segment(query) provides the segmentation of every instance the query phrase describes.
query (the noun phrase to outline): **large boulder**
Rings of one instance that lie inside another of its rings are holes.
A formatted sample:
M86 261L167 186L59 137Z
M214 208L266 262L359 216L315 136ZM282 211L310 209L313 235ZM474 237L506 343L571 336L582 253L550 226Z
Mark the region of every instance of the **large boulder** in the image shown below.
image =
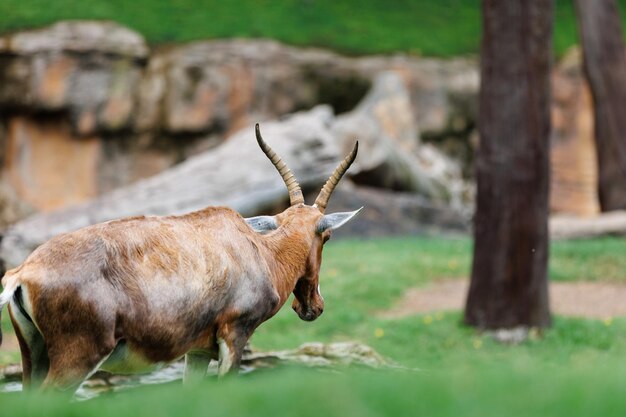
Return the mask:
M104 131L116 131L130 127L136 107L135 95L144 65L148 57L148 49L144 40L140 35L113 22L61 22L47 28L7 35L0 39L0 108L14 112L18 109L32 111L55 112L68 111L74 131L81 135L88 135Z
M317 54L316 63L308 62L309 52L286 47L274 41L229 40L225 41L203 41L156 51L150 61L141 87L140 106L137 129L156 129L172 134L196 134L209 131L232 132L253 121L268 119L299 110L311 108L320 103L333 101L333 97L323 97L329 90L316 72L335 54L325 53ZM335 70L327 69L326 79L334 79L336 85L348 84L353 87L351 107L361 98L369 86L369 82L349 67Z
M69 208L35 215L16 224L5 233L0 248L0 256L9 268L21 263L31 251L54 235L74 230L92 224L126 216L180 214L212 205L222 205L231 207L245 215L252 215L286 198L286 188L279 174L258 147L251 126L237 133L227 142L213 151L196 156L158 175L112 192L89 202ZM330 107L322 106L310 111L296 114L281 122L265 122L261 128L265 139L292 169L304 188L322 183L332 171L340 158L340 152L330 132L333 115Z
M412 114L427 135L434 136L464 133L474 125L479 80L476 60L465 58L445 60L416 57L405 55L354 58L315 48L294 48L269 40L254 40L234 39L203 41L154 51L148 65L141 100L138 129L157 128L170 132L198 132L214 129L230 131L248 122L250 117L265 119L311 107L320 103L331 104L338 113L348 111L359 102L379 73L392 70L400 75L408 88ZM153 103L162 103L156 108Z
M582 53L577 47L567 53L555 68L552 79L552 124L551 147L551 185L550 208L553 213L565 213L583 216L599 214L598 187L598 174L594 127L593 100L582 69Z
M78 204L162 171L185 159L220 144L235 132L257 121L271 120L288 113L312 108L319 103L331 104L340 117L331 129L345 151L356 137L361 139L363 148L355 179L360 184L421 193L434 201L447 201L469 214L466 203L472 192L459 177L459 165L437 150L462 159L461 175L472 177L472 155L478 139L476 128L479 70L475 58L434 59L400 54L392 56L348 57L320 49L290 47L271 40L215 40L163 47L150 51L141 35L113 22L72 22L0 36L0 132L1 180L19 199L38 210L49 211L70 204ZM556 67L553 79L553 114L551 206L553 211L590 215L598 212L591 101L576 52L570 54ZM396 130L392 131L387 124L392 120Z
M626 237L626 211L622 210L601 213L594 217L584 216L577 216L569 214L559 214L551 217L549 225L551 239L584 239L595 238L603 236L617 236Z
M446 204L434 202L422 196L405 192L395 192L378 188L357 186L345 181L334 191L326 212L351 211L360 207L364 207L357 220L348 223L335 232L336 237L362 237L401 236L421 234L455 234L468 233L470 223L464 214Z
M353 181L359 184L391 190L410 192L421 196L434 203L446 205L453 205L459 210L469 203L464 200L466 188L459 163L455 163L431 146L421 143L418 128L412 115L409 93L401 77L396 72L383 72L375 80L372 89L359 105L351 112L337 117L332 129L334 134L343 145L343 149L348 149L353 138L359 138L361 152L358 162L352 170Z
M112 22L71 21L0 37L0 99L2 146L0 153L5 157L1 172L4 183L13 188L18 197L39 210L48 211L65 205L79 203L155 174L190 156L217 145L240 129L258 121L271 120L289 113L312 108L320 103L331 104L337 113L345 113L357 106L380 72L392 71L399 75L408 89L404 99L409 109L403 116L413 117L427 137L464 135L472 121L478 82L477 66L473 59L438 60L405 55L354 58L315 48L294 48L269 40L213 40L149 49L141 35Z
M17 197L13 189L4 183L0 183L0 229L5 229L11 225L35 213L35 210L30 206L18 198Z
M445 166L445 157L432 148L420 144L408 101L408 94L401 79L394 73L385 73L376 80L372 93L352 112L335 118L330 106L319 106L309 111L297 113L281 121L263 123L262 132L268 142L293 170L304 191L317 191L357 139L362 141L359 156L349 174L359 184L382 188L390 187L413 192L413 198L408 195L389 198L390 193L360 192L354 195L360 201L377 207L379 222L384 215L385 204L398 203L398 209L386 207L388 214L395 213L372 234L380 234L386 227L391 234L420 228L426 218L435 219L445 227L461 228L466 221L451 195L455 194L454 187L446 187L447 182L461 181L460 170ZM211 205L226 205L248 216L284 206L287 197L286 188L275 169L259 149L254 138L252 126L248 126L215 149L205 152L153 177L119 189L87 203L48 213L38 214L18 223L7 231L0 245L0 256L9 267L19 264L37 246L54 235L92 224L126 216L180 214Z

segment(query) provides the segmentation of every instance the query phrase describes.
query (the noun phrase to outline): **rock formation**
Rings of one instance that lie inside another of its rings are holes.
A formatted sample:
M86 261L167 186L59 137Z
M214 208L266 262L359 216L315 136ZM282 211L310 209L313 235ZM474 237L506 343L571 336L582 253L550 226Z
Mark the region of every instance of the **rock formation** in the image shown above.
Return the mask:
M390 210L401 229L406 223L405 233L419 225L417 213L433 213L439 208L443 212L438 216L430 215L431 220L439 218L456 228L463 228L464 220L461 212L450 204L464 200L449 183L463 183L459 170L441 169L448 162L445 156L431 149L426 157L422 154L406 89L397 73L382 73L376 80L371 94L352 112L336 117L329 106L322 105L307 111L296 113L281 121L262 123L262 132L267 141L292 169L304 190L318 190L356 139L362 140L361 153L348 174L358 183L383 188L393 184L402 185L408 191L412 191L416 198L387 198L386 202L403 201L401 210ZM255 143L252 126L248 126L233 135L222 145L193 157L155 176L116 190L86 203L67 208L35 215L17 223L6 232L0 246L0 256L9 267L20 264L33 249L56 234L70 231L92 224L126 216L180 214L212 205L230 206L244 215L254 215L285 204L287 196L283 181ZM384 205L370 191L354 194L362 202L371 202L378 207L376 216L382 221L389 214L380 208ZM385 184L377 180L381 175L371 173L384 173ZM416 216L405 222L402 216ZM405 169L396 169L401 162Z
M297 111L309 109L320 103L331 104L337 113L349 111L362 99L379 73L390 69L400 75L409 90L410 111L423 133L431 138L459 134L473 124L478 77L476 63L470 59L437 60L406 56L350 58L319 49L298 49L268 40L228 40L206 41L149 50L142 36L112 22L61 22L46 28L0 37L0 129L3 180L11 186L19 197L39 210L49 211L66 205L83 202L117 188L151 176L197 153L215 146L242 127Z
M390 212L410 231L423 230L423 221L412 223L409 219L434 219L455 229L463 229L471 215L472 188L463 178L472 177L472 154L479 141L475 127L479 81L477 62L469 57L443 60L403 55L350 58L320 49L293 48L270 40L214 40L149 49L141 35L111 22L61 22L49 27L0 37L0 170L3 193L0 224L9 224L34 211L43 212L18 224L5 234L2 250L11 265L21 260L32 248L54 234L123 215L179 213L211 204L228 204L247 214L281 206L282 190L271 168L258 159L251 124L284 118L286 114L301 112L278 123L262 123L263 131L299 175L307 188L314 189L357 137L361 140L361 155L349 174L356 187L342 187L343 200L377 207L367 229L352 231L363 236L383 232L373 223L385 224L385 230L400 231L383 217ZM575 52L566 56L553 75L552 211L590 215L597 211L591 103ZM253 178L231 172L238 158L252 161L244 167L260 171ZM398 205L385 213L384 201ZM315 107L324 102L332 107Z
M555 69L552 79L553 86L551 156L551 186L550 207L552 212L573 214L587 216L597 214L599 210L597 182L598 178L597 159L595 148L593 110L592 98L582 70L582 58L579 49L573 49L568 52Z

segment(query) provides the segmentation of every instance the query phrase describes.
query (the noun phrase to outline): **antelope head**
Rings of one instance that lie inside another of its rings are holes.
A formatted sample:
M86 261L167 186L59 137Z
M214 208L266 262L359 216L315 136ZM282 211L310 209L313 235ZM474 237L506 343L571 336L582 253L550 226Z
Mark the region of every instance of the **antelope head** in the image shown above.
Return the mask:
M327 214L325 212L329 199L338 183L355 159L358 151L358 142L356 142L353 149L335 170L326 182L312 206L306 205L301 189L295 177L284 161L263 141L258 124L256 124L256 136L258 144L283 178L288 190L290 201L290 207L278 215L272 216L260 216L246 219L249 225L259 233L269 233L285 229L285 233L290 233L298 236L298 242L308 242L304 250L309 251L305 264L301 266L293 291L294 297L292 307L301 319L307 321L315 320L323 312L324 302L320 292L319 277L323 245L330 238L332 231L342 226L354 217L362 208L356 211ZM285 248L286 252L293 248Z

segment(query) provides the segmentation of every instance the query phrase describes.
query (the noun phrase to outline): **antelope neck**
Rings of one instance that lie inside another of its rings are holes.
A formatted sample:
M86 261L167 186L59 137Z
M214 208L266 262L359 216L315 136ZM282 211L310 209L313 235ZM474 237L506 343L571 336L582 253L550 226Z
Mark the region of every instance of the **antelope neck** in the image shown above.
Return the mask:
M309 233L303 230L298 230L297 226L293 224L288 223L283 225L273 233L266 236L267 247L272 255L271 258L274 261L269 263L273 283L279 294L281 305L285 302L294 289L298 280L304 274L312 243L313 237L313 232Z

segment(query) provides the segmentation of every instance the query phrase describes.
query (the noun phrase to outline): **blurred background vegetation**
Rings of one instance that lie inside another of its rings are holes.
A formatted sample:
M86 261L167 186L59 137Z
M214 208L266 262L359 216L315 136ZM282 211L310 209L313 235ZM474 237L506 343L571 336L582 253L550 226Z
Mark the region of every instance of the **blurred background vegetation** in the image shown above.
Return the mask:
M392 7L386 0L366 0L358 2L325 0L242 0L234 2L211 0L136 1L116 0L58 0L51 2L40 0L3 0L0 4L0 33L41 26L65 19L98 19L113 20L143 34L150 43L184 42L202 39L239 37L250 38L271 38L295 45L327 47L348 54L363 54L404 52L443 57L478 53L481 21L479 0L395 0ZM556 0L554 46L557 54L561 55L578 40L573 3L567 0ZM622 10L626 4L626 0L619 0Z

